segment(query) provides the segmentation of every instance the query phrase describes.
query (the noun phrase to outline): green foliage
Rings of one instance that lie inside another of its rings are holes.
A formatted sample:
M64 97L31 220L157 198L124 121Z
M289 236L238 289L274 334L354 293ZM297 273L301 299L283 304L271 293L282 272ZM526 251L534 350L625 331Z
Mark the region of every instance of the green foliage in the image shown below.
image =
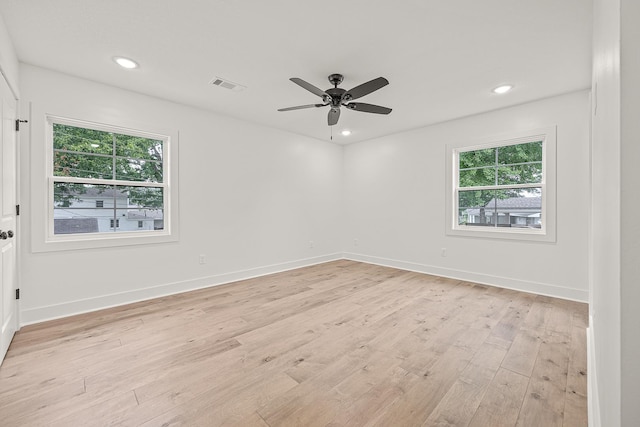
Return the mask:
M86 189L84 185L80 184L66 183L54 183L54 199L56 206L63 207L71 207L76 200L80 200L79 196L85 193Z
M459 185L461 189L459 193L459 207L484 207L493 199L501 199L513 197L517 197L520 192L516 189L505 188L499 190L461 190L464 188L469 188L485 186L507 186L517 184L525 184L540 183L542 179L542 141L463 152L459 156Z
M129 199L135 202L139 207L156 208L161 208L163 205L163 193L162 188L148 187L118 187L119 190L128 191Z
M513 164L531 162L542 162L542 141L533 142L500 147L497 148L498 152L498 164Z
M94 179L112 179L141 182L163 182L162 155L162 141L148 138L126 135L59 124L53 124L54 164L54 176L61 176ZM162 208L162 188L127 187L130 202L143 207ZM85 192L83 184L57 185L53 198L57 204L69 205Z
M494 148L480 150L468 151L460 153L459 160L459 165L460 169L474 168L477 167L490 166L496 163L496 159L495 155L496 149Z

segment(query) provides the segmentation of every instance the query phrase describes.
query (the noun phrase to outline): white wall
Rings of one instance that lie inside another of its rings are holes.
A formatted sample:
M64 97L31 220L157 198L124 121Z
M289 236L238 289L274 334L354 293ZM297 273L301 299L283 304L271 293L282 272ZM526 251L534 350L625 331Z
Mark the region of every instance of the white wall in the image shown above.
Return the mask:
M15 96L19 97L19 76L19 65L18 60L4 21L0 14L0 72L3 74Z
M584 301L588 298L588 259L589 165L589 91L575 93L474 116L351 145L345 147L345 235L344 246L348 257L436 274ZM504 133L530 130L557 125L557 243L548 243L449 236L445 234L445 145L477 140ZM441 248L446 248L446 257L441 256Z
M32 253L29 227L23 226L22 237L21 319L24 324L83 311L333 259L340 256L340 229L342 150L340 146L247 123L193 108L130 92L28 65L21 65L20 74L23 116L27 116L30 108L59 116L84 119L111 124L132 118L144 126L179 130L180 176L180 240L176 243L71 251ZM30 199L32 188L45 183L34 181L30 152L43 148L44 128L43 117L32 117L29 128L21 133L21 187L23 216L33 215L38 208ZM198 264L198 254L206 254L207 264Z

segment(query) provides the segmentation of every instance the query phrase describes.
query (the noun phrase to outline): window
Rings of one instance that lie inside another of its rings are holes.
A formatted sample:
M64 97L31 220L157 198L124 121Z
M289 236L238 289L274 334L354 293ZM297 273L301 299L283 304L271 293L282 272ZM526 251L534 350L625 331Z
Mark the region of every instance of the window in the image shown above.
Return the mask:
M448 193L451 196L447 203L449 207L447 233L457 235L527 239L528 240L555 240L555 129L549 129L542 133L476 145L455 147L450 148L451 181Z
M176 206L169 193L169 154L171 150L171 136L140 131L119 127L48 116L48 150L46 171L49 183L47 195L48 217L45 245L36 244L36 250L47 250L126 245L176 240L176 221L170 218L177 211L169 206ZM155 227L141 227L142 219L151 220Z

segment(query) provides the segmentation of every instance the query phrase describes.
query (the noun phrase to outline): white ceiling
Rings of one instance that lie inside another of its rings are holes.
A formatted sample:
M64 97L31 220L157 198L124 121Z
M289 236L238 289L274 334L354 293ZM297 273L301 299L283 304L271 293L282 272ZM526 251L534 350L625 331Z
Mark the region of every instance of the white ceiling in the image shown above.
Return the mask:
M386 0L335 0L313 1L289 0L0 0L0 9L20 61L231 116L328 141L330 133L326 120L328 107L277 113L278 108L320 102L319 98L288 80L297 76L325 90L331 86L326 77L333 72L346 76L341 87L348 89L379 76L385 76L391 84L359 100L394 108L388 116L344 110L334 130L334 142L350 143L589 87L591 80L591 0ZM240 93L208 84L216 75L248 87ZM124 70L113 63L112 56L128 56L141 64L138 70ZM491 89L503 83L515 84L515 90L505 95L492 94ZM345 127L354 132L347 138L337 134Z

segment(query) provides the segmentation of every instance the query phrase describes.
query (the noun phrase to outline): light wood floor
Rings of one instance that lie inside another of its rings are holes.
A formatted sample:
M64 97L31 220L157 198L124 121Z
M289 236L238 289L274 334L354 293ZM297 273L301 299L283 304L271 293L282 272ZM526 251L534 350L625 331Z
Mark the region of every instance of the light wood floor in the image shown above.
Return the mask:
M0 370L0 423L3 427L40 425L61 426L121 425L126 426L453 426L586 426L586 305L540 296L349 261L334 262L26 327L18 333Z

